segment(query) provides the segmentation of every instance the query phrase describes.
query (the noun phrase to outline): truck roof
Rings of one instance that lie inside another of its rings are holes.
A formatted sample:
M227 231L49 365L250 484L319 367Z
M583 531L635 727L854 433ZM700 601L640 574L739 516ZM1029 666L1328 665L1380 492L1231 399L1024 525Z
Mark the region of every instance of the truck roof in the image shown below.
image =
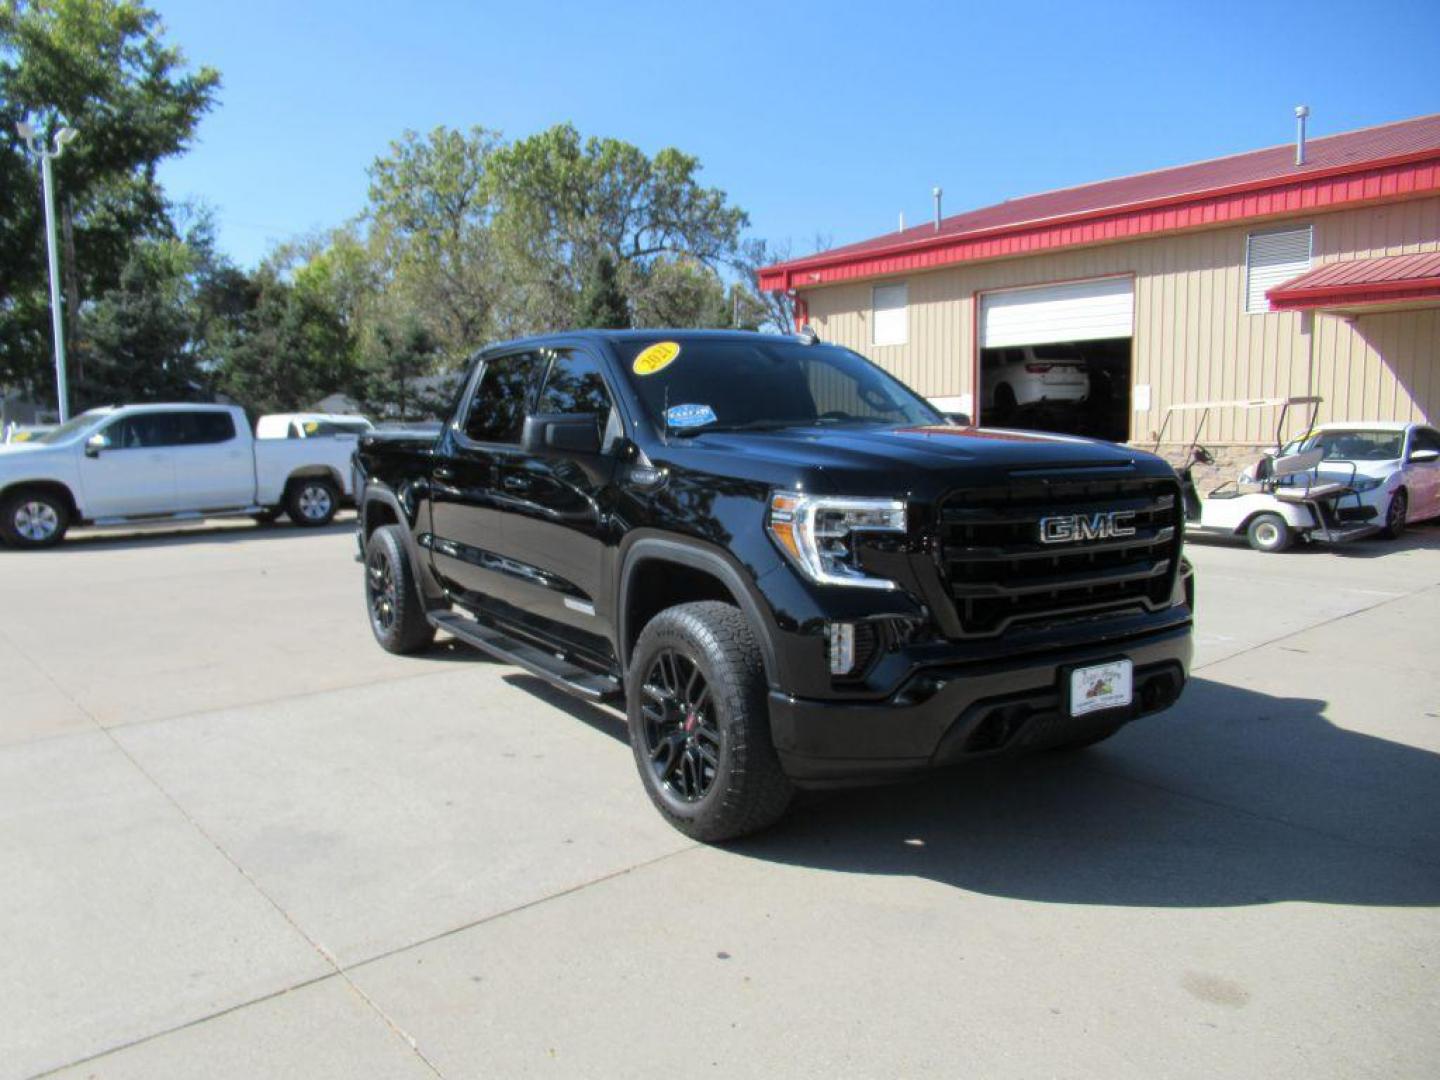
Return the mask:
M714 341L793 340L793 335L741 330L710 330L653 328L649 329L599 330L591 329L564 331L509 340L488 345L481 351L488 352L497 349L525 346L532 346L589 340L614 343L660 339L682 342L693 341Z

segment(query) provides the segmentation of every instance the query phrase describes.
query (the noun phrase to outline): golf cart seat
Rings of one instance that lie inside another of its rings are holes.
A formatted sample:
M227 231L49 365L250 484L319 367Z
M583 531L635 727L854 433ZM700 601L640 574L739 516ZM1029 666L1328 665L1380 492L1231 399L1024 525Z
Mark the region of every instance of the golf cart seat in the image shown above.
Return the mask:
M1347 484L1338 482L1326 482L1303 486L1278 486L1274 492L1275 497L1286 502L1299 503L1311 500L1329 498L1350 493L1352 489Z
M1267 455L1271 463L1271 476L1282 477L1310 471L1316 468L1323 459L1324 453L1323 448L1317 447L1307 451L1271 458Z

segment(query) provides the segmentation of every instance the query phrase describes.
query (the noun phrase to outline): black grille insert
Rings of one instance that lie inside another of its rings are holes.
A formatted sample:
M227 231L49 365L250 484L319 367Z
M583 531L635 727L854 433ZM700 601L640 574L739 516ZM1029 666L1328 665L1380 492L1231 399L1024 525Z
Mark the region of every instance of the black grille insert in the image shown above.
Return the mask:
M1001 634L1011 627L1078 618L1100 611L1164 606L1168 602L1179 561L1181 526L1177 513L1179 491L1177 482L1161 478L1047 477L1015 477L1003 485L959 489L948 493L939 506L940 560L965 637ZM1133 535L1052 543L1041 541L1041 519L1074 515L1085 520L1117 511L1126 513L1123 524L1134 529Z

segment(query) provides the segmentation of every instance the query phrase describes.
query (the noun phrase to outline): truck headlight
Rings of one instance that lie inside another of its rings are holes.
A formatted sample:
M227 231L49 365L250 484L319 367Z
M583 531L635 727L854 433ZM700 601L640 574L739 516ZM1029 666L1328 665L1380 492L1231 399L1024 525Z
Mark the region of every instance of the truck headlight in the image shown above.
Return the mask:
M886 589L898 587L892 581L867 575L858 567L852 542L853 534L864 532L883 532L904 534L906 530L906 504L902 501L881 498L810 496L789 492L776 492L771 496L767 527L777 544L805 576L820 584Z

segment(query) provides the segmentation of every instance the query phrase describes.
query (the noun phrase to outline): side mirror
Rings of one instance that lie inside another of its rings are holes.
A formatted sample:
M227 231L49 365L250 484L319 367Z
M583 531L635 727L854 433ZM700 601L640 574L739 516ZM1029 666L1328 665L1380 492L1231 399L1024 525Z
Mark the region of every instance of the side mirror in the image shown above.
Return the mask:
M85 444L84 452L87 457L98 458L101 452L111 447L111 442L108 436L103 433L96 433L88 438Z
M549 451L590 454L599 453L601 448L600 417L596 413L544 414L526 417L521 442L522 448L528 453L543 453Z
M1430 449L1426 448L1413 451L1409 456L1409 461L1413 463L1430 463L1440 460L1440 450Z

